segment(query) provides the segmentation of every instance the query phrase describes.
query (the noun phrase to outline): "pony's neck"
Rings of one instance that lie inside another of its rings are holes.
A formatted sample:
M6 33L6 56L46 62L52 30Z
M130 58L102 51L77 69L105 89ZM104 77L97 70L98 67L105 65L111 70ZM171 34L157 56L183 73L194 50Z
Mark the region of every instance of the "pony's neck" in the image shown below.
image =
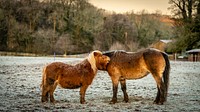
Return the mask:
M94 73L95 75L97 72L96 62L93 52L92 54L91 52L87 58L88 62L89 62Z

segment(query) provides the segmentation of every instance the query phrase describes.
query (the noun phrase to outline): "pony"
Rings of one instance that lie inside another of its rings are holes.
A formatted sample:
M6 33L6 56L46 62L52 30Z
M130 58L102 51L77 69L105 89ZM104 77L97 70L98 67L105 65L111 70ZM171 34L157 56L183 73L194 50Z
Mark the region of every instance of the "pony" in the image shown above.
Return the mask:
M117 51L112 51L104 52L103 55L110 57L110 61L106 69L112 81L113 89L113 96L111 101L109 102L114 105L117 101L117 97L118 85L120 81L122 92L123 90L124 97L124 101L127 102L129 101L128 95L126 91L126 80L135 79L139 79L144 77L151 73L156 82L157 86L157 95L154 101L155 104L163 104L167 99L167 95L169 83L170 62L169 61L167 54L156 49L150 48L134 53L133 52Z
M41 82L42 96L41 101L44 102L48 102L49 96L50 98L50 102L55 103L54 95L53 94L57 86L58 85L66 89L73 89L80 88L80 103L82 104L86 103L85 100L85 94L86 90L88 87L92 82L94 78L97 73L97 70L106 69L108 62L109 64L110 59L108 56L102 55L102 52L96 50L96 51L91 52L88 57L81 62L73 66L73 65L66 64L61 62L54 62L48 65L43 68L42 83Z

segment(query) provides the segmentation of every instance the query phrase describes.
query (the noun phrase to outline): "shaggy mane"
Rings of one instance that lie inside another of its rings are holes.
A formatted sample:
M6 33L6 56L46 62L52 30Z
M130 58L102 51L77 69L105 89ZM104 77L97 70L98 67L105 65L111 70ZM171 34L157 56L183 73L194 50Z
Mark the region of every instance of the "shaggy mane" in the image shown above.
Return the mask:
M103 53L97 50L96 50L92 52L91 52L87 58L87 60L88 60L90 64L92 69L93 69L93 70L96 75L97 70L95 57L94 56L94 52L96 52L101 54Z

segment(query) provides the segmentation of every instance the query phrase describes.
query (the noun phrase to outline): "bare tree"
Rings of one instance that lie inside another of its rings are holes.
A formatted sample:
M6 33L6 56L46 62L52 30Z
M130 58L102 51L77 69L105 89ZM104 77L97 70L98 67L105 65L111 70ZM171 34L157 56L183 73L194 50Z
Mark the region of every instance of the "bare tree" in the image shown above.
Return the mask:
M192 22L192 18L193 14L197 11L195 11L197 2L200 2L197 0L169 0L169 4L170 4L172 5L168 8L175 14L173 15L183 18L184 22L192 23L190 22Z
M176 40L174 44L171 46L173 51L182 51L189 50L191 49L200 47L200 37L199 28L200 24L199 17L199 7L200 1L198 0L169 0L169 2L171 5L172 6L168 9L171 9L174 14L174 17L176 17L176 21L174 33L174 36Z

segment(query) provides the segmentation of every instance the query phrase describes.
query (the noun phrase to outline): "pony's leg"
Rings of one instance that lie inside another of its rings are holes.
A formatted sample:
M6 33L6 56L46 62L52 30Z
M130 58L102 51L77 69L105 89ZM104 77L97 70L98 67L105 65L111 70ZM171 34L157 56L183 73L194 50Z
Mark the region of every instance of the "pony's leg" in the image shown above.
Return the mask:
M129 98L128 99L128 95L126 91L126 80L124 79L122 80L120 80L121 88L123 92L124 96L124 101L127 102L128 102Z
M41 101L44 102L48 102L49 91L49 87L43 85L42 90L42 96Z
M117 94L119 81L119 78L115 78L111 77L113 86L113 96L111 102L110 100L110 104L115 104L117 101Z
M160 90L157 84L157 95L155 100L154 101L155 104L158 104L160 100Z
M154 78L157 84L157 88L158 90L156 98L154 102L154 103L159 104L163 105L162 104L164 103L165 99L165 94L166 90L165 92L165 86L162 80L162 77L160 77L157 75L153 75Z
M160 93L160 97L159 104L163 104L166 100L166 92L167 92L165 88L166 88L164 83L161 79Z
M50 102L55 103L56 103L55 98L54 100L54 95L53 94L57 86L57 82L56 82L51 86L50 91Z
M80 92L80 102L81 104L85 104L86 103L85 100L85 93L89 85L83 85L82 87L81 85Z
M160 86L158 88L158 94L160 94L158 99L156 103L157 104L161 104L162 105L165 101L165 92L166 92L164 88L165 88L165 86L163 82L161 80Z

